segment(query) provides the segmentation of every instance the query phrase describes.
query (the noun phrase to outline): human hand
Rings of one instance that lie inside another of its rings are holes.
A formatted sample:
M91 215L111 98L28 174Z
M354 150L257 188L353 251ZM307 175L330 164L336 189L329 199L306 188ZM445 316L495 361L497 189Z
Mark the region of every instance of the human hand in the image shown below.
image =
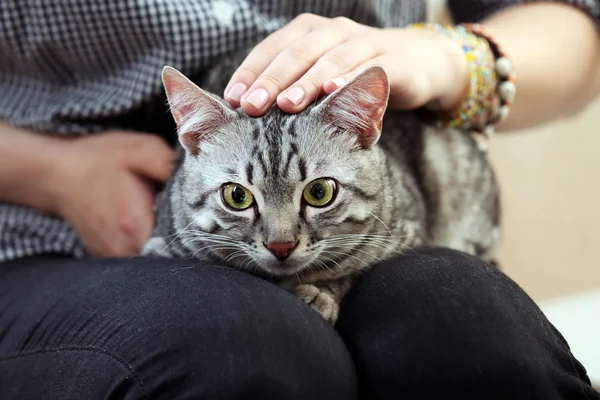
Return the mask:
M95 257L136 256L154 228L154 216L153 209L155 198L154 182L165 182L171 174L174 151L161 138L151 135L116 131L65 141L61 152L62 156L55 173L56 185L60 186L56 212L70 223L79 236L87 250Z
M390 107L400 109L412 109L424 106L437 110L451 110L459 104L467 90L468 78L466 59L460 46L448 38L438 33L415 29L388 28L382 29L362 25L345 18L327 18L311 14L302 14L257 45L234 74L224 92L224 98L235 107L241 107L249 116L262 116L275 101L284 112L293 113L301 111L323 93L329 94L370 66L379 63L386 71L390 80Z

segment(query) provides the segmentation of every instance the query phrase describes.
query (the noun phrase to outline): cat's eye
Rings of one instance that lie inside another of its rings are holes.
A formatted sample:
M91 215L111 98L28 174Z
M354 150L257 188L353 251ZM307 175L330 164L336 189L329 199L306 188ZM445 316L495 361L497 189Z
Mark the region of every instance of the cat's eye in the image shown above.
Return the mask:
M251 206L254 202L254 198L252 194L248 189L241 185L234 183L229 183L224 185L222 189L222 197L225 204L234 210L239 211L245 210Z
M323 207L328 205L334 200L337 193L337 185L336 181L330 178L320 178L309 183L303 190L303 200L309 205L315 207Z

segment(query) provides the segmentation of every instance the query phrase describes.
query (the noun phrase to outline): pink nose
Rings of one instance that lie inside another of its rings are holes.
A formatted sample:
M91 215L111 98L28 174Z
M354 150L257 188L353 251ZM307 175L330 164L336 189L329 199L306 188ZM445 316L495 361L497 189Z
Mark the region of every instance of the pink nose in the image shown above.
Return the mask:
M268 249L279 259L282 260L288 257L289 255L296 246L297 243L290 243L292 242L284 243L279 243L275 242L273 243L265 244Z

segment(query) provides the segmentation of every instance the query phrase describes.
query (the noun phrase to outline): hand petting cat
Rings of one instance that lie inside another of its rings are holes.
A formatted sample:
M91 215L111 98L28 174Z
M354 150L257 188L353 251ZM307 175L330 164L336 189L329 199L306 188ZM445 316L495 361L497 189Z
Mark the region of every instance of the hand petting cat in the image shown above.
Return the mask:
M437 33L409 28L375 28L359 24L347 18L327 18L311 14L302 14L281 29L270 35L255 47L233 75L224 92L224 98L235 107L241 107L250 116L262 116L275 101L284 112L296 113L301 111L321 94L329 94L370 66L380 64L389 75L391 92L389 107L397 109L411 109L426 106L439 111L450 110L460 103L468 86L467 67L463 51L455 42Z

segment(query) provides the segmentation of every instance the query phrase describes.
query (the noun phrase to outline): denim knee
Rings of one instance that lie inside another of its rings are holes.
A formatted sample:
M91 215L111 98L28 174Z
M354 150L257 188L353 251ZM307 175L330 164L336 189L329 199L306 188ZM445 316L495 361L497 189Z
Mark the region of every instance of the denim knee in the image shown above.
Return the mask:
M332 327L307 306L290 294L270 283L239 271L192 261L145 258L78 262L55 276L47 276L47 284L60 280L61 291L47 289L45 317L37 327L27 351L64 350L61 363L80 362L85 351L85 363L95 365L92 369L114 368L122 370L121 376L110 375L111 381L94 383L104 387L98 391L121 393L124 398L146 398L282 399L353 399L358 395L354 366L345 345ZM66 352L79 349L79 357L73 357ZM78 377L72 377L71 386L77 385ZM88 385L81 393L91 393Z

